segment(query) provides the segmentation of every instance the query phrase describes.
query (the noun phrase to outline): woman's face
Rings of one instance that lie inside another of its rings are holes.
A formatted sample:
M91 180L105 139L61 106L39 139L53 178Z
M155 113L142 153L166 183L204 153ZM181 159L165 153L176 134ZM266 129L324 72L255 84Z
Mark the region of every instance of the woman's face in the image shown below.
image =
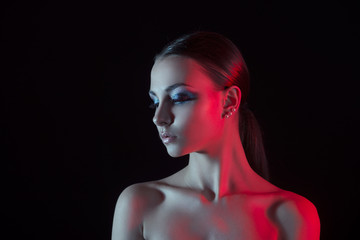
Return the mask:
M185 155L194 152L206 152L214 147L220 141L223 128L222 110L223 92L218 90L213 82L196 61L190 58L179 56L169 56L156 61L151 72L151 83L149 95L152 100L155 111L153 120L158 130L160 137L165 145L170 156L177 157Z

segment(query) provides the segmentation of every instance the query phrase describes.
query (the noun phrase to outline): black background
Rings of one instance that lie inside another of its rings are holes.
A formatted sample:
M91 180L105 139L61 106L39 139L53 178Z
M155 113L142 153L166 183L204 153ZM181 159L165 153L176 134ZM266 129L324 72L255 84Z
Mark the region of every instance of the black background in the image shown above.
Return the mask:
M250 1L201 3L169 2L161 4L135 2L131 3L69 3L60 2L22 3L14 1L1 7L1 140L1 193L2 236L9 233L7 239L110 239L113 210L118 196L125 187L133 183L158 179L171 174L186 165L186 157L174 159L168 156L152 123L152 110L148 109L149 75L155 54L169 41L183 34L197 30L217 31L232 39L241 50L250 70L252 87L249 103L262 126L271 169L271 182L282 188L296 192L308 198L317 206L322 226L322 239L349 239L359 215L359 205L356 199L359 189L357 177L359 167L355 134L356 117L358 110L358 89L355 68L358 64L359 26L355 24L356 7L347 1L293 1L265 3Z

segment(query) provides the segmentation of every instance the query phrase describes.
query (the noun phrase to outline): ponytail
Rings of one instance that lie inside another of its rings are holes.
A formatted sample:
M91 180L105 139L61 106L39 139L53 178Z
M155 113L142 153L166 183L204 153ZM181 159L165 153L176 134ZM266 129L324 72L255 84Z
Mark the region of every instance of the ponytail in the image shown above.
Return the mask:
M259 124L251 110L247 106L247 104L242 104L240 108L240 137L244 148L245 154L249 163L253 170L267 180L269 180L269 170L263 142L262 133Z

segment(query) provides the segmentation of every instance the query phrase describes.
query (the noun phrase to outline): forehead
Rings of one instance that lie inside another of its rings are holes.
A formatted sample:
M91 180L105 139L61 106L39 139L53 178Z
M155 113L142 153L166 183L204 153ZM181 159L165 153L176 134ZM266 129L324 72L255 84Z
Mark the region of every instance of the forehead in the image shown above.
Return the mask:
M162 59L157 60L154 65L151 72L151 81L150 90L156 90L161 91L174 84L183 83L195 88L202 89L206 90L207 89L215 90L215 86L213 82L210 78L205 72L202 66L196 61L192 59L187 57L179 56L173 55L175 56L169 56Z

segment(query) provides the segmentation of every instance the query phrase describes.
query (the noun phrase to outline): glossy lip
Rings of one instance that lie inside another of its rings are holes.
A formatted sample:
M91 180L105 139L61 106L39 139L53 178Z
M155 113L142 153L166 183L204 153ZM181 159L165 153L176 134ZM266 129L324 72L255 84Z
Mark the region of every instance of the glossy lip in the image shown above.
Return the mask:
M174 136L168 133L164 132L160 134L160 138L161 138L164 144L166 144L174 142L176 138L176 136Z

